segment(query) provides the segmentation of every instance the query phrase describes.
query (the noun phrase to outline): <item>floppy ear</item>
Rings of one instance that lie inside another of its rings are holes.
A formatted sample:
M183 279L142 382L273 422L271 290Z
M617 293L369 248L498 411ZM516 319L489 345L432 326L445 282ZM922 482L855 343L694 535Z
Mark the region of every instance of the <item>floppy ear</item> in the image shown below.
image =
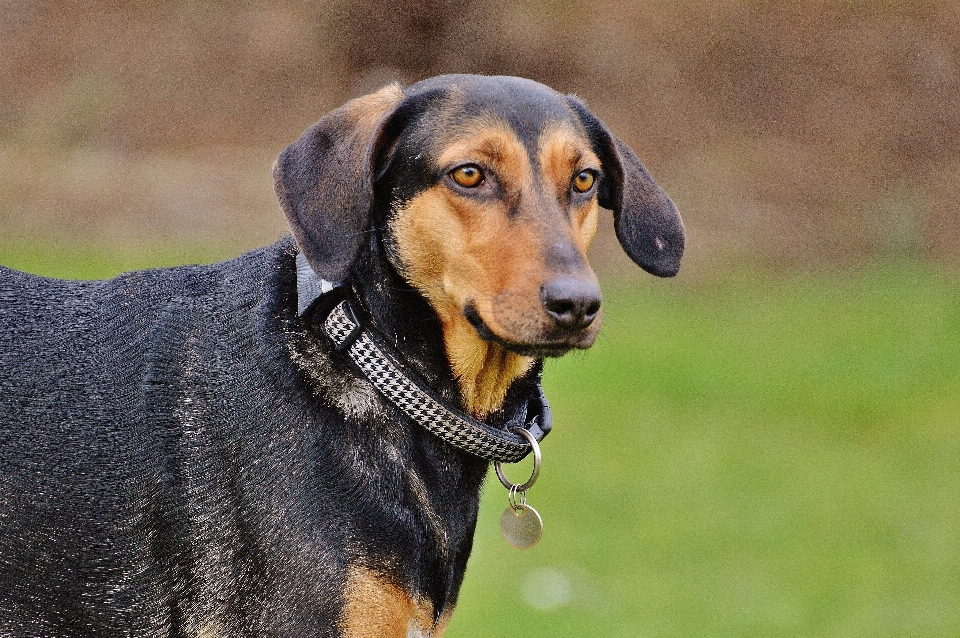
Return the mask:
M598 204L613 211L617 236L623 248L633 261L650 273L662 277L677 275L684 249L685 237L683 223L675 206L630 148L609 132L606 126L575 97L567 96L570 104L587 130L595 151L601 160L603 172L598 192Z
M312 267L323 278L336 283L345 279L363 243L373 197L373 166L384 125L405 97L402 91L395 83L373 94L355 99L328 114L311 127L295 142L282 151L273 167L275 191L299 247Z

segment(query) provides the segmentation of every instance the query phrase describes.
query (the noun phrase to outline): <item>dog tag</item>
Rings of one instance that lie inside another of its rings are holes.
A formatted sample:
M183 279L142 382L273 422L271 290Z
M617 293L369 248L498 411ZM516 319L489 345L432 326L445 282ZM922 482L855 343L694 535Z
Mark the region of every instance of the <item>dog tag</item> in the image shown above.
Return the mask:
M506 541L515 548L523 550L532 548L538 543L541 537L543 528L542 520L538 512L531 506L524 504L519 504L515 506L508 506L501 516L500 525L501 532Z

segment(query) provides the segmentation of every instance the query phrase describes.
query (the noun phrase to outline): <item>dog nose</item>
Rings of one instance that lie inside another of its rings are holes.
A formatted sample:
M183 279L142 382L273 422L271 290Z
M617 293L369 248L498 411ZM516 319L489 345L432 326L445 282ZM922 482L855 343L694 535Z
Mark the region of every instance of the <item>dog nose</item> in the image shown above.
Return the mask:
M567 330L579 330L587 327L594 321L600 309L601 303L600 289L595 282L575 277L564 276L555 278L541 287L541 300L546 311L556 323L560 327Z

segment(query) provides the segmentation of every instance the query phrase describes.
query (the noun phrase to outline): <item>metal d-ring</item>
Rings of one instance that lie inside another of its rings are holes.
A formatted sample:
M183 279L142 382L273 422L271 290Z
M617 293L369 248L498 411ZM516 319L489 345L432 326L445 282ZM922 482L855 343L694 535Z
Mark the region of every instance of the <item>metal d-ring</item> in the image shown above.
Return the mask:
M502 485L513 492L521 494L530 488L535 482L539 475L542 458L540 449L537 441L533 434L524 428L519 428L514 431L525 437L531 445L534 456L534 465L532 473L529 479L521 485L511 483L506 477L502 469L501 463L497 460L494 464L497 475Z

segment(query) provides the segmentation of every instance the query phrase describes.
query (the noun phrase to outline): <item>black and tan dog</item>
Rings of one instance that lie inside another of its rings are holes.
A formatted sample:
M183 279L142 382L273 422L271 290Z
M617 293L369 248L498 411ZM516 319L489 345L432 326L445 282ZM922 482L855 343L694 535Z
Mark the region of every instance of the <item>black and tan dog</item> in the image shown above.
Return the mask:
M135 272L107 281L59 281L3 269L0 278L0 637L167 636L198 638L237 636L440 636L454 607L472 543L481 485L491 458L514 459L526 443L511 427L547 428L538 409L540 359L592 345L600 324L600 289L585 257L601 207L612 209L620 242L636 263L658 276L678 271L685 236L675 208L632 152L577 100L525 79L448 75L361 97L327 115L280 155L275 167L276 190L295 237L219 265ZM383 389L377 373L400 385L400 399ZM440 429L417 422L427 412L440 420Z

